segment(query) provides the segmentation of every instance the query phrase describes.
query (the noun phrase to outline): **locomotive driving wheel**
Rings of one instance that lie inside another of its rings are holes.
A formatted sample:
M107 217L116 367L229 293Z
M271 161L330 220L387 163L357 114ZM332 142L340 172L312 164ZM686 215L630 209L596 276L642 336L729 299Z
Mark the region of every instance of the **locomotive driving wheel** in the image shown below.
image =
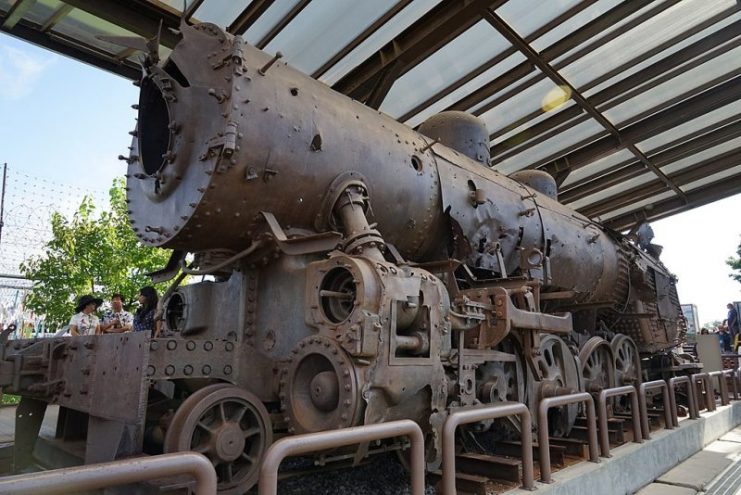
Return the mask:
M542 379L529 391L537 395L530 400L531 407L535 407L542 398L572 393L580 390L579 373L574 356L565 341L554 335L549 334L541 336L539 348L536 354L535 363L541 375ZM578 405L571 405L558 408L551 408L549 412L549 429L552 436L562 437L568 434L575 422L578 411Z
M616 386L632 385L639 386L642 380L641 379L640 357L638 349L634 341L626 335L622 334L618 334L612 340L610 344L615 357L616 375Z
M258 397L240 388L230 385L218 384L205 387L190 395L178 408L167 431L164 443L164 453L170 453L184 451L194 451L205 455L213 464L218 476L218 495L242 494L256 484L259 473L260 463L267 448L272 441L272 428L268 412Z
M353 364L349 356L334 340L325 337L316 336L303 339L292 352L288 365L283 371L280 390L281 408L289 425L289 433L308 433L353 426L359 422L362 411L362 401L360 395L360 389Z
M591 393L598 393L603 389L616 387L616 375L614 354L610 343L599 337L591 337L582 347L579 353L580 369L584 391Z

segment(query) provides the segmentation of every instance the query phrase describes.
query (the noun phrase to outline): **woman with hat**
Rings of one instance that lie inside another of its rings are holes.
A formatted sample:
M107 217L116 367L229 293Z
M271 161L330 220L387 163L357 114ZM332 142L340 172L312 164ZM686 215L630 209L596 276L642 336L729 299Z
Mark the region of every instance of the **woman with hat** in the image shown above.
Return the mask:
M77 313L72 317L69 323L69 333L73 336L101 334L100 326L98 317L94 314L97 308L102 304L102 300L91 295L84 295L79 300L76 309Z

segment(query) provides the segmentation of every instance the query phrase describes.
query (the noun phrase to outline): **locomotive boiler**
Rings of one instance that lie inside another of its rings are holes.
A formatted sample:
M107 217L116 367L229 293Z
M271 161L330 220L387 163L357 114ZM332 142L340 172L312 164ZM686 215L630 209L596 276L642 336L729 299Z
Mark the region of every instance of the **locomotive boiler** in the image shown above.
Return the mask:
M213 25L182 26L182 39L166 61L150 53L143 64L137 126L127 163L127 200L131 226L142 243L174 249L170 264L156 277L174 280L162 303L163 332L157 337L129 334L5 343L0 379L5 390L23 395L22 410L42 411L49 402L62 405L61 434L86 439L85 463L145 452L196 450L211 458L218 472L220 493L242 493L256 483L260 458L275 435L297 434L407 418L417 421L427 434L427 463L432 470L440 464L440 430L449 410L503 401L524 402L534 410L541 398L581 391L591 392L660 376L677 363L673 350L683 337L683 323L673 277L652 253L656 248L647 241L635 242L558 203L556 182L544 172L529 170L506 176L489 167L488 132L476 118L456 111L431 117L417 131L340 94ZM553 435L568 435L577 415L576 405L557 409L550 423ZM28 417L16 457L21 465L32 455L21 441L39 427ZM181 285L183 274L207 275L209 280ZM490 423L475 426L475 432L494 429Z

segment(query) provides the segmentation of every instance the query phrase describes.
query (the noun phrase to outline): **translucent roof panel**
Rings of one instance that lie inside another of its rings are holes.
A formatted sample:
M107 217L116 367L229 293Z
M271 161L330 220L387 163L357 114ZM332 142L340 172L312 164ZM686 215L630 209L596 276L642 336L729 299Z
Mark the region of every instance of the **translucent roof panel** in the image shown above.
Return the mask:
M597 48L588 54L560 70L569 82L578 87L585 84L636 56L637 53L645 52L673 37L676 33L687 30L690 26L698 24L704 20L731 7L735 4L735 0L684 0L654 16L650 22L645 22ZM661 25L661 29L656 28Z
M687 157L670 163L661 167L662 171L667 174L671 174L691 167L696 164L731 151L741 149L741 137L727 141L703 151L693 154Z
M410 26L413 22L425 14L442 0L415 0L392 18L356 47L346 56L321 76L320 80L329 85L333 85L359 64L361 61L365 60Z
M689 134L700 130L714 123L722 121L730 117L736 116L741 114L741 99L708 113L700 117L683 123L673 128L638 143L637 146L641 151L648 153L655 149Z
M284 54L286 62L309 74L313 72L321 66L359 33L363 31L395 4L397 0L376 0L369 2L348 2L344 0L314 0L307 5L286 29L282 30L265 48L269 53L280 51Z
M570 207L578 209L591 205L604 200L612 196L617 196L631 189L648 183L656 180L656 176L652 173L646 173L622 182L621 183L604 189L596 193L569 203Z
M715 79L725 75L730 71L738 71L738 63L741 59L741 46L723 54L712 60L690 70L681 72L678 76L656 86L652 86L650 90L642 93L619 105L604 111L604 115L613 122L621 124L634 116L659 105L666 101L681 95Z
M635 202L628 206L618 208L602 215L600 215L601 220L605 221L633 211L638 211L645 208L650 210L651 206L663 200L665 200L675 196L674 191L667 191L662 193L640 201Z
M558 29L545 34L541 37L532 41L531 46L539 52L572 33L591 21L610 10L622 2L620 0L601 0L595 2L584 10L573 16L567 19L560 25ZM538 2L537 10L546 10L545 7L550 7L554 4L559 4L562 2ZM508 19L515 26L523 26L519 29L525 29L524 23L529 21L525 21L521 19ZM564 11L568 8L560 5L555 10ZM533 15L534 11L524 16ZM508 2L516 5L519 2ZM563 2L569 4L572 2Z
M526 37L542 26L555 18L560 14L579 3L579 0L559 0L547 2L540 0L519 0L507 2L498 8L495 12L504 19L521 37Z
M24 19L39 25L43 25L53 14L59 8L65 4L58 0L37 0L24 15Z
M440 98L429 106L406 122L410 126L415 127L422 122L428 117L445 109L467 95L479 88L487 82L503 74L508 70L526 60L524 56L519 53L515 53L444 97Z
M480 21L443 47L396 81L380 109L390 115L397 117L412 109L430 95L445 87L458 78L460 74L467 73L503 51L510 46L509 42L503 37L486 21Z
M741 163L719 172L681 186L680 189L685 192L689 192L694 189L702 187L741 173Z
M74 9L56 23L52 31L66 36L71 38L78 39L89 45L114 55L124 50L124 48L118 45L104 41L99 40L96 36L103 35L126 36L136 36L135 34L116 25L99 18L79 9Z
M248 42L255 45L267 35L280 21L283 18L298 4L300 0L283 0L272 3L270 7L250 27L243 35Z
M592 120L589 120L572 127L566 131L544 141L538 145L506 158L500 162L497 162L497 157L492 157L496 169L503 173L508 174L532 165L540 160L552 156L558 156L560 150L571 145L582 142L588 143L602 136L605 132L601 126Z
M590 96L601 91L634 74L670 56L680 50L711 35L719 30L728 26L728 25L741 19L741 10L721 19L705 29L697 30L698 32L688 37L681 39L685 34L681 32L675 34L677 41L666 48L638 63L634 64L620 71L611 77L595 85L587 84L590 89L581 88L585 96Z
M159 3L164 4L173 10L180 12L182 11L184 4L184 0L150 0L150 2L155 4ZM196 0L185 0L185 9L187 10Z
M621 163L636 158L629 150L621 150L617 152L597 160L570 173L566 179L562 184L564 188L574 183L590 177L596 177L603 172Z
M192 17L201 22L211 22L223 28L225 28L232 24L236 18L242 11L248 7L252 0L231 0L227 2L220 0L205 0L196 10Z

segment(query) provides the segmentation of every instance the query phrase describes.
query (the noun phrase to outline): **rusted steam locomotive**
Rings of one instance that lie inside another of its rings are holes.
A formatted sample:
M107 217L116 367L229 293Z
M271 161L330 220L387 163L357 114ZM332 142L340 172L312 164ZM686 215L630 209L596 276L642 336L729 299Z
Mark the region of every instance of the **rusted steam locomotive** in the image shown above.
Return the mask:
M256 483L261 456L276 434L305 433L410 417L426 430L429 468L439 465L439 432L449 410L502 401L525 402L534 410L542 398L582 390L590 392L660 376L677 363L674 352L684 330L673 277L652 253L650 242L634 242L558 203L554 179L540 171L523 171L507 177L490 168L488 134L478 119L459 113L444 113L427 120L417 131L336 92L213 25L182 26L182 39L166 61L151 52L144 63L137 128L128 160L128 201L131 226L143 244L175 249L169 266L156 276L175 280L162 302L163 334L158 338L137 334L5 342L0 370L4 391L23 395L16 444L16 468L28 463L46 403L62 405L56 440L84 444L81 460L88 463L144 452L196 450L212 458L220 477L220 493L242 493ZM551 423L554 435L567 435L577 417L576 405L560 409ZM212 280L180 286L182 274L211 275Z

